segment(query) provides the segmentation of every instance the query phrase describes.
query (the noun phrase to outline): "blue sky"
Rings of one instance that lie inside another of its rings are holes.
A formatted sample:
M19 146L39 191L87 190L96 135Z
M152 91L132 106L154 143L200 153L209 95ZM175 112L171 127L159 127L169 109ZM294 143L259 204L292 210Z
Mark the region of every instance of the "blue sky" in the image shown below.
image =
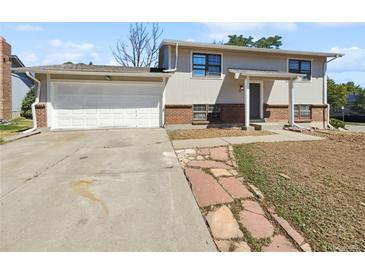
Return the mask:
M283 37L282 49L344 52L346 56L330 63L328 68L329 76L339 82L352 81L365 87L365 23L159 23L163 30L162 38L187 40L200 42L227 41L227 34L241 34L258 38L269 35L279 35ZM123 40L128 36L129 23L0 23L0 35L12 44L12 52L20 57L27 66L62 63L68 61L87 63L91 61L95 64L116 64L112 54L111 49L119 38Z

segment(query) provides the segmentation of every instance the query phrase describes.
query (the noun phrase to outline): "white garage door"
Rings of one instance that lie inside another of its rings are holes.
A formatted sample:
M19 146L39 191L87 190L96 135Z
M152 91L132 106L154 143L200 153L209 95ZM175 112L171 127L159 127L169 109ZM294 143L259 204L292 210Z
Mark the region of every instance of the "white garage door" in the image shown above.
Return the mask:
M79 129L98 128L121 127L131 128L136 127L159 127L161 124L161 100L163 87L159 84L121 83L103 83L95 82L91 83L83 82L51 82L51 101L52 107L51 128L56 129Z

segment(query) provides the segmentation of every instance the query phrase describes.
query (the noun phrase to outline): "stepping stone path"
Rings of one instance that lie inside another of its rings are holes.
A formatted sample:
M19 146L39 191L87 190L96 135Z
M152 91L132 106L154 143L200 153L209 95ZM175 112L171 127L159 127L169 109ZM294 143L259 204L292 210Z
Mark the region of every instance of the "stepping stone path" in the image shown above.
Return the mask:
M214 238L217 239L223 239L242 238L243 234L239 227L239 226L232 213L227 206L223 205L217 209L208 213L206 219L208 223Z
M260 191L253 186L244 184L242 179L239 175L233 152L233 147L223 147L177 150L175 151L187 178L190 183L193 194L206 220L217 247L220 252L248 252L257 247L250 246L253 242L265 238L271 239L267 244L261 246L261 251L271 252L290 251L310 251L310 246L305 241L303 237L297 232L283 219L273 212L273 210L266 210L260 205L259 200L263 200L264 198Z

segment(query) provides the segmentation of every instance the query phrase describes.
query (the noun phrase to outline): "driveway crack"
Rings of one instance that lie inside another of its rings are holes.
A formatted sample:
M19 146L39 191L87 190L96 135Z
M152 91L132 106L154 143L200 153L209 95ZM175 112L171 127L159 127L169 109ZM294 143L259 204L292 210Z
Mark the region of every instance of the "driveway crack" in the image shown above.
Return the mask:
M69 158L79 151L81 149L79 148L78 148L71 153L65 156L59 160L49 166L48 166L39 172L37 172L32 176L28 178L27 178L18 186L12 189L0 197L0 201L2 201L8 197L10 195L19 189L25 186L34 179L40 176L45 172L50 169L54 167L65 160Z

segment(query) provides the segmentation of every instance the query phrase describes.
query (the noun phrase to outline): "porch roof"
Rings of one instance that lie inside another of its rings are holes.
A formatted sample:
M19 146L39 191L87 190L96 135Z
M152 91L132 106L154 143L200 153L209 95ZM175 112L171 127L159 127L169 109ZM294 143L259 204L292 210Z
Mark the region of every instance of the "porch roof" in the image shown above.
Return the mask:
M278 71L261 70L241 69L235 69L231 68L233 69L228 69L229 72L234 74L235 79L239 79L241 76L244 77L255 77L271 79L292 80L305 76L305 74L289 73L290 72Z

